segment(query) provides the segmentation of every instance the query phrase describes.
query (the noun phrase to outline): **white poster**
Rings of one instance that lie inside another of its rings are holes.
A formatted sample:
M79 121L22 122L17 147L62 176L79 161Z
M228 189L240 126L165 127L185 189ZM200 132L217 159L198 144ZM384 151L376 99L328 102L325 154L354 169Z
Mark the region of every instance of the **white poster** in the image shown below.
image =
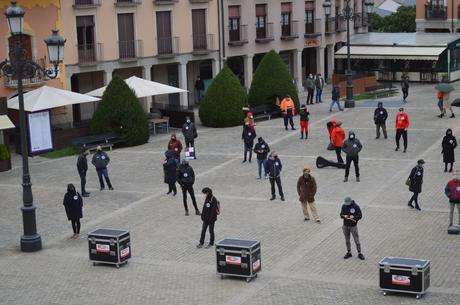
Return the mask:
M30 148L30 153L34 153L53 149L51 129L50 115L49 111L44 111L40 112L28 113L29 134Z

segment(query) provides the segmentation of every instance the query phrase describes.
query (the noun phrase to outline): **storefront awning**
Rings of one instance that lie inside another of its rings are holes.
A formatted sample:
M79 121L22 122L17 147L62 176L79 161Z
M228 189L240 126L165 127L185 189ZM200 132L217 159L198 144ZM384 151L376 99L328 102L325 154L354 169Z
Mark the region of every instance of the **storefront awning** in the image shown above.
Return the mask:
M0 131L2 130L15 128L15 126L11 121L7 115L0 115Z
M418 46L414 47L392 46L350 46L350 55L352 59L383 59L406 60L422 60L437 61L439 56L447 47L440 47ZM336 59L347 59L347 50L346 46L345 45L334 54Z

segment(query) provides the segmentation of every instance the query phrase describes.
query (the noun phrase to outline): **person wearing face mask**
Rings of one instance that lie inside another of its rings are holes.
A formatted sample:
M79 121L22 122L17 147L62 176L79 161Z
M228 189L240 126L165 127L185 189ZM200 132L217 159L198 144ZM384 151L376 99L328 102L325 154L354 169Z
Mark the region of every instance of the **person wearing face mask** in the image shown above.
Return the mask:
M310 114L305 105L303 105L300 110L300 124L301 138L299 139L303 139L305 133L305 139L308 139L308 128L309 116Z
M257 156L258 170L258 179L261 179L262 167L264 168L264 174L265 178L268 178L267 173L265 169L265 164L267 160L267 155L270 151L268 144L264 141L262 137L259 137L258 140L254 148L254 152L255 152Z
M285 201L284 196L283 190L282 188L280 174L282 169L282 165L280 160L276 152L271 152L270 156L265 165L265 169L267 174L268 174L271 187L271 192L272 196L271 196L270 200L276 200L275 183L276 183L280 197L281 201Z
M89 197L90 193L86 191L86 187L85 189L86 183L86 175L88 168L88 164L87 159L88 151L84 146L81 150L81 154L78 157L76 166L80 177L81 184L81 188L82 196L85 197Z
M418 202L418 195L422 192L423 176L424 171L423 167L424 163L425 163L423 159L421 159L417 161L417 166L414 167L411 172L406 182L406 183L409 187L409 192L410 190L413 194L408 203L408 207L414 208L413 203L412 205L413 201L415 204L415 208L420 211L421 209Z
M349 197L346 197L343 204L341 208L340 216L343 220L343 224L342 229L345 237L347 252L343 259L351 258L352 256L351 250L350 235L352 235L355 242L358 253L358 258L363 261L365 258L361 251L361 246L359 238L358 228L357 223L362 217L362 212L358 204L353 200Z
M452 172L453 164L455 161L455 153L454 151L457 146L457 142L455 136L453 136L452 132L451 128L447 129L446 134L443 139L442 142L442 149L441 153L443 154L443 161L445 165L444 173L445 172L447 172L448 164L450 164L450 167L449 172Z
M341 121L337 121L331 133L331 141L334 146L335 151L337 156L337 162L340 163L344 163L341 154L343 143L345 139L345 133L342 127L342 123Z
M297 184L297 190L302 209L304 216L305 221L310 221L310 216L308 211L308 207L310 208L311 212L316 223L320 223L320 220L318 216L316 207L315 202L315 196L317 189L317 185L314 177L310 175L311 170L307 166L303 170L303 174L299 178Z
M175 184L177 179L177 167L178 161L170 150L167 150L164 155L165 155L165 159L163 162L164 179L164 183L168 184L168 191L166 195L173 193L174 197L177 193L177 189Z
M99 180L100 184L100 189L101 191L105 189L104 181L103 179L105 178L107 184L110 190L114 190L113 189L110 179L108 175L107 165L109 164L110 160L109 156L103 151L101 146L97 146L97 150L92 159L92 164L95 166Z
M176 160L180 160L180 154L183 148L182 143L176 138L176 134L174 133L173 133L168 144L168 148L173 154L176 159Z
M242 138L244 145L244 160L241 162L244 163L247 161L247 155L249 152L249 163L251 163L252 155L252 151L254 144L254 140L256 136L256 135L255 131L251 128L250 122L246 121L243 127Z
M193 168L189 164L188 160L183 160L179 166L177 170L177 181L181 187L183 195L183 202L185 210L185 216L188 216L189 214L187 202L187 192L189 193L192 200L192 203L195 209L195 215L201 215L198 209L194 193L193 185L195 181L195 176Z
M360 181L359 164L359 153L362 149L362 145L356 137L354 132L350 130L349 134L348 139L344 141L342 149L346 155L346 165L344 182L347 182L351 165L352 161L353 162L355 169L356 181L358 182Z
M400 139L402 135L403 139L404 148L403 152L406 152L407 148L407 130L409 126L409 119L408 115L404 112L404 108L399 108L399 112L396 116L396 134L395 139L396 143L396 147L395 151L398 151L400 147Z
M190 117L187 116L186 118L186 122L184 123L182 127L182 131L185 141L185 143L186 147L194 147L194 139L197 138L197 133L195 125L191 120Z
M283 115L285 130L288 130L288 121L290 125L292 130L295 130L294 125L293 118L295 114L295 106L293 101L289 95L287 95L281 102L280 107Z
M453 218L455 206L457 207L458 215L458 224L460 228L460 185L459 172L460 171L456 170L453 173L453 179L448 182L445 188L445 194L449 199L450 208L449 215L449 226L450 228L453 224Z
M72 238L77 238L80 232L80 220L83 216L82 215L83 201L80 195L76 190L73 184L68 184L67 188L67 192L64 197L63 202L68 220L71 221L73 232Z
M386 122L388 115L387 110L383 107L383 103L378 101L378 105L374 112L374 122L376 126L376 139L380 139L380 128L381 128L385 139L387 139Z
M313 104L313 99L315 87L315 82L312 74L309 74L306 80L306 84L307 92L308 92L306 104L309 105Z

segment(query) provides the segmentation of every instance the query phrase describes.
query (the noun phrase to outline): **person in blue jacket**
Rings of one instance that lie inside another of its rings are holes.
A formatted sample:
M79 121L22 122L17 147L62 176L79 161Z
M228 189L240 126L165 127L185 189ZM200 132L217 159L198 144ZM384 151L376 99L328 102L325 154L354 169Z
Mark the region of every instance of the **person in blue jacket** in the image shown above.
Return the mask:
M285 201L284 195L282 187L280 175L282 168L282 164L276 152L272 152L269 157L266 163L265 164L265 171L268 175L271 186L271 192L272 196L271 196L270 200L272 200L276 199L275 187L275 183L276 183L280 197L281 201Z

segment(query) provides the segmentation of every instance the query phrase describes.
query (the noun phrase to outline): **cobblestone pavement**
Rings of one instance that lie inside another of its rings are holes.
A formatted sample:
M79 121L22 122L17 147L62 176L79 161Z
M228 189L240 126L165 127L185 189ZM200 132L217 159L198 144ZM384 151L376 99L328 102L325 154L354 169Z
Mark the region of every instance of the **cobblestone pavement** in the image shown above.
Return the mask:
M448 205L442 189L451 176L443 172L440 143L447 127L460 134L458 119L438 119L433 87L412 85L406 108L411 120L408 153L394 152L394 117L401 98L393 97L381 100L390 104L389 140L376 140L372 116L374 103L363 101L354 109L330 113L326 104L310 106L311 115L309 139L300 141L298 131L285 131L280 119L257 122L257 134L264 137L279 155L283 163L282 180L287 202L268 200L270 193L268 180L256 180L257 162L242 164L241 128L211 129L200 126L197 142L197 159L191 162L197 175L195 192L199 194L202 187L210 185L221 202L222 212L216 225L216 240L228 237L261 240L263 269L258 278L249 284L239 279L220 279L215 272L215 252L211 249L195 249L202 223L197 216L184 217L181 194L175 197L164 195L168 187L163 183L161 161L169 135L154 136L143 146L115 150L109 153L112 161L108 170L116 191L99 191L96 176L92 168L88 175L88 186L93 195L85 201L81 238L74 240L62 206L62 199L68 182L79 185L74 156L53 161L37 157L30 160L38 226L45 248L37 253L21 253L18 246L22 228L21 214L20 159L15 157L13 170L0 176L0 305L131 304L245 304L456 304L460 304L460 236L447 235ZM382 295L378 287L378 261L385 256L423 258L432 260L431 288L420 301L409 295ZM360 155L361 183L355 182L352 170L350 182L343 183L343 170L314 168L317 155L335 159L334 153L326 150L328 139L325 124L330 119L341 120L346 131L354 130L365 147ZM128 229L131 233L133 257L128 265L119 269L103 266L92 267L88 259L86 235L89 231L104 227ZM338 213L344 196L351 196L362 206L364 217L359 227L365 262L354 257L344 262L345 247ZM317 205L322 223L304 222L295 187L303 166L310 166L318 184ZM410 195L404 183L411 169L420 157L426 160L425 177L420 201L423 212L412 211L406 205ZM197 197L200 207L203 199L200 193Z

